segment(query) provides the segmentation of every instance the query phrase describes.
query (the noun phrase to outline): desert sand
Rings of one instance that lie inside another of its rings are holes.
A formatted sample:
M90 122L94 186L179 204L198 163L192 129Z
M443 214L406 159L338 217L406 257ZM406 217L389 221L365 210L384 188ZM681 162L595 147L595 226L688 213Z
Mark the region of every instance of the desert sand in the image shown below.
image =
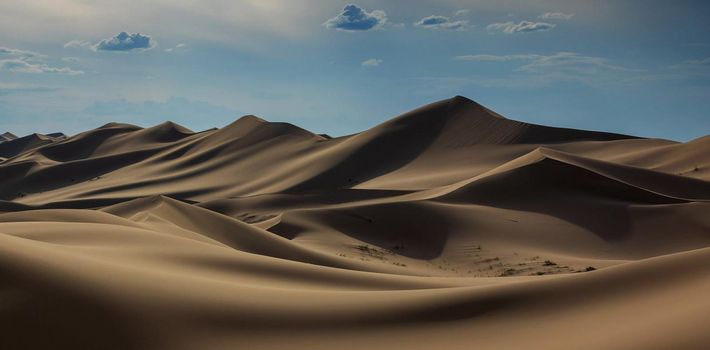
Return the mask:
M0 349L95 349L703 349L710 345L710 136L684 143L609 133L549 127L510 120L460 95L411 111L355 135L331 138L292 125L245 116L222 128L196 132L170 122L147 128L114 122L70 137L58 134L18 137L5 133L0 142Z

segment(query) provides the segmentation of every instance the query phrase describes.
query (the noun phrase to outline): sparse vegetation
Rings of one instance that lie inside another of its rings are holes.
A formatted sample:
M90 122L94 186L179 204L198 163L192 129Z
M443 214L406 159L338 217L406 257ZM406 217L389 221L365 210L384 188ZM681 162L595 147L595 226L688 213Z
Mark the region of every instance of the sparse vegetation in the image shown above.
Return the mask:
M550 260L545 260L543 264L543 266L555 266L558 264Z

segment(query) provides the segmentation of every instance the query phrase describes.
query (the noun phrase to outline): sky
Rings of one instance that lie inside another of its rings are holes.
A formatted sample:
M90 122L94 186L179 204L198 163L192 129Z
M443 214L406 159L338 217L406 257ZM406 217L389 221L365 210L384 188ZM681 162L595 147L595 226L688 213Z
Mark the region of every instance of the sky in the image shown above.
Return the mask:
M546 125L606 131L684 141L710 134L710 1L605 0L489 0L386 1L280 0L143 0L0 0L0 132L10 131L18 135L55 132L73 134L115 121L148 126L171 120L194 130L222 127L249 113L268 120L290 122L315 132L338 136L358 132L422 105L457 95L466 96L511 119Z

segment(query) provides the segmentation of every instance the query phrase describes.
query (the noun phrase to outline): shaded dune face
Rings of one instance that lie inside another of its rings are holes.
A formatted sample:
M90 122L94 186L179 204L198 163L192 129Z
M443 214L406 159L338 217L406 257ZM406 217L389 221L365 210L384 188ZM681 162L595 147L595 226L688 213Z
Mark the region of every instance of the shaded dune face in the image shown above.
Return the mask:
M236 348L353 349L430 349L435 346L450 349L642 349L703 348L710 340L705 327L710 308L710 196L710 139L706 137L684 143L601 132L550 127L509 120L471 100L458 96L415 109L358 134L339 137L322 136L294 125L245 116L224 127L197 132L171 122L146 128L114 122L70 137L60 134L17 136L7 133L0 136L0 305L1 348L232 349Z

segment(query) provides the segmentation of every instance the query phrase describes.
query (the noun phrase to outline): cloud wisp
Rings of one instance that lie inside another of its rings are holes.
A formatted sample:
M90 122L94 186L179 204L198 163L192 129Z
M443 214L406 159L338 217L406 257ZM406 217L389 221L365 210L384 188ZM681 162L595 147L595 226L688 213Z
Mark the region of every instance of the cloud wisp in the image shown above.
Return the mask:
M187 46L187 45L183 43L180 43L175 46L176 47L167 48L163 51L167 52L171 52L178 51L185 49Z
M519 62L518 67L512 71L526 74L504 79L485 79L476 81L482 86L484 81L487 87L527 87L547 85L555 81L575 81L591 85L603 85L615 84L628 85L642 82L663 81L676 81L688 79L702 79L710 76L710 57L702 59L692 59L668 66L650 71L642 69L630 68L613 64L606 58L594 56L586 56L573 52L560 52L550 55L528 54L494 55L483 54L455 56L453 60L476 62Z
M454 60L477 62L519 62L517 67L511 72L525 73L521 76L517 75L507 79L496 79L494 84L489 80L481 80L497 86L524 86L547 85L553 82L566 81L583 83L589 85L594 85L630 82L639 77L644 70L625 67L613 64L606 58L594 56L587 56L572 52L558 52L550 55L528 54L498 55L490 55L484 54L455 56Z
M352 32L374 30L382 28L387 21L387 16L385 12L380 10L374 10L369 12L355 4L347 4L343 9L341 13L334 17L327 20L323 24L326 28Z
M540 19L557 20L568 20L572 19L575 15L574 13L566 14L568 13L558 12L547 12L539 16Z
M32 86L4 85L0 85L0 96L4 96L13 94L36 93L40 93L53 92L59 90L59 88L48 87L42 86Z
M93 44L91 42L83 40L71 40L63 45L64 48L87 48L91 49L93 48Z
M23 50L5 47L0 47L0 56L7 56L16 57L24 59L42 59L48 57L42 54L30 51Z
M85 72L65 67L53 67L43 62L48 56L35 52L22 50L4 47L0 47L0 71L4 71L16 73L26 73L33 74L50 73L68 75L77 75L82 74Z
M556 24L549 23L543 22L534 22L525 20L518 23L512 22L513 21L498 23L494 23L487 26L487 30L492 31L500 31L507 34L526 33L548 31L556 27Z
M564 73L562 72L591 75L596 74L601 74L605 72L640 72L644 70L628 68L611 64L608 59L602 57L588 56L584 56L574 52L559 52L552 55L541 55L537 56L531 55L531 62L519 68L520 71L532 73L555 73L553 72Z
M459 20L453 21L448 17L436 15L431 16L425 17L418 21L413 24L416 26L431 29L463 30L467 29L470 23L466 20Z
M463 55L454 57L455 60L469 61L486 62L504 62L520 60L532 60L545 56L530 54L525 54L503 55L498 55L479 54L475 55Z
M0 60L0 71L6 71L18 73L28 73L33 74L50 73L68 75L78 75L83 74L83 71L74 70L67 67L53 67L43 63L36 63L30 62L20 59L7 59L5 60Z
M703 59L697 59L687 60L678 65L673 66L675 67L686 67L690 66L697 67L702 66L706 67L710 67L710 57Z
M383 61L384 60L373 58L363 61L361 64L363 67L376 67L380 65Z
M710 57L702 59L693 59L684 61L680 63L676 64L670 66L671 71L671 75L678 78L693 78L706 77L710 76Z

